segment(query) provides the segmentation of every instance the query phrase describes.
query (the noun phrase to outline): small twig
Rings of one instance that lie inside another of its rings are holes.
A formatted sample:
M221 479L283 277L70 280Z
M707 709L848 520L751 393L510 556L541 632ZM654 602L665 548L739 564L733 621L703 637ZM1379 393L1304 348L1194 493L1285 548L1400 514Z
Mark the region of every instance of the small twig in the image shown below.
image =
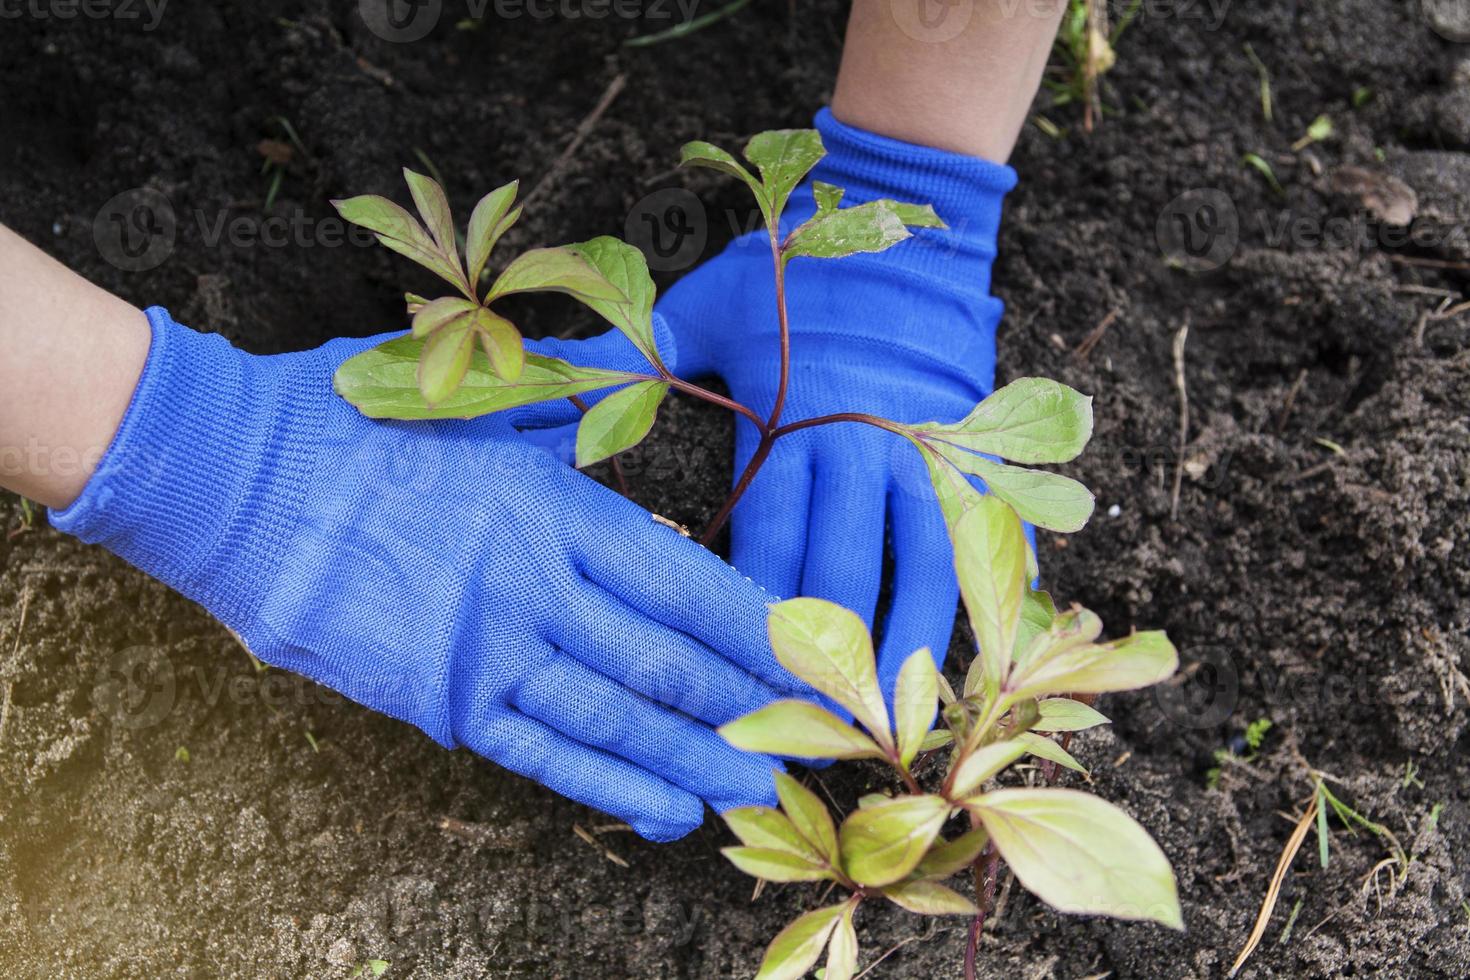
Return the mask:
M1447 320L1455 317L1470 310L1470 301L1466 301L1447 309L1442 309L1431 314L1430 318L1434 320Z
M1079 360L1086 360L1110 327L1122 313L1122 308L1115 308L1106 315L1084 338L1073 351L1073 355Z
M622 868L629 868L628 862L601 843L600 841L578 823L573 823L573 831L576 836L600 852L608 861Z
M917 936L908 936L888 949L861 972L855 976L853 980L861 980L871 972L882 962L902 947L915 942L927 942L937 937L943 930L939 930L939 919L931 919L925 934Z
M1303 815L1298 821L1282 852L1268 888L1253 929L1244 947L1234 962L1227 976L1233 978L1256 949L1265 934L1279 897L1283 881L1313 824L1318 805L1318 794L1314 792Z
M1284 431L1299 393L1309 373L1308 368L1302 368L1287 394L1284 400L1276 425L1276 431L1278 435Z
M612 80L593 109L577 126L572 139L548 171L524 199L523 206L528 205L554 183L584 141L625 87L627 79L625 74L619 73Z
M1437 269L1470 271L1470 262L1457 262L1409 256L1395 255L1390 255L1389 260L1396 263L1412 266Z
M1177 519L1178 506L1182 485L1186 449L1187 445L1190 413L1185 372L1185 349L1189 328L1188 316L1175 336L1173 344L1174 379L1178 393L1179 415L1178 449L1171 495L1171 520Z
M1394 287L1394 293L1408 293L1441 297L1458 298L1461 294L1454 290L1426 286L1418 284L1399 284Z
M14 644L6 665L6 674L8 675L18 662L18 656L22 637L27 617L31 594L29 584L24 590ZM2 742L7 725L12 703L13 680L7 677L4 687L3 698L0 702L0 742Z

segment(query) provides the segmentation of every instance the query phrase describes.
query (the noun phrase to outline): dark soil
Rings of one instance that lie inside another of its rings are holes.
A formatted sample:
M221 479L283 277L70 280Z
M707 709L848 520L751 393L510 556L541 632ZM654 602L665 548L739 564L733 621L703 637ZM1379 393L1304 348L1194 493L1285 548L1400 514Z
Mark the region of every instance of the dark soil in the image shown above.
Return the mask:
M1112 729L1077 742L1097 791L1129 808L1159 839L1178 871L1188 931L1059 917L1014 888L982 950L985 977L1222 977L1249 932L1278 855L1309 792L1307 762L1336 776L1338 795L1392 830L1412 857L1407 869L1374 869L1389 852L1372 834L1336 831L1325 871L1309 841L1245 977L1470 976L1470 765L1466 761L1470 612L1470 315L1425 316L1470 292L1470 50L1433 31L1417 0L1332 0L1315 4L1145 4L1104 87L1109 115L1088 135L1075 107L1038 106L1066 135L1026 130L995 280L1008 305L1000 373L1050 375L1095 395L1098 435L1073 472L1099 493L1098 518L1071 540L1042 540L1044 575L1057 597L1097 609L1112 630L1167 628L1193 679L1166 692L1106 699ZM9 977L346 976L370 958L389 961L389 977L717 977L749 975L782 921L817 900L812 887L770 888L752 904L750 882L719 858L717 824L669 847L603 833L621 868L572 834L600 816L278 671L260 672L205 613L106 554L41 527L1 542L0 958ZM615 75L628 85L512 235L513 248L624 231L643 196L686 185L706 201L711 255L747 212L732 184L670 172L680 142L699 136L729 145L756 129L803 124L830 93L846 5L762 3L689 38L639 51L620 40L668 26L668 19L495 17L461 30L462 2L449 0L439 27L418 43L387 43L366 29L353 3L169 4L155 31L139 20L21 16L0 26L0 218L99 284L264 353L399 327L406 263L377 248L211 242L217 219L264 220L260 140L287 138L274 117L288 118L309 152L291 160L269 215L313 223L331 216L328 197L401 192L398 166L432 158L462 214L479 193L514 176L539 182ZM636 495L655 510L689 524L707 519L728 480L729 422L687 405L665 413L652 450L631 465ZM115 194L143 186L165 193L180 219L173 255L147 272L120 271L93 244L94 217ZM871 976L958 977L964 926L865 906L859 921L866 961L905 941ZM1216 189L1238 212L1238 245L1222 267L1162 253L1155 228L1179 194ZM1402 241L1333 177L1344 164L1395 175L1416 193L1416 236ZM1258 717L1274 723L1256 759L1226 762L1216 789L1206 786L1213 753ZM590 317L554 300L524 304L520 317L533 334L592 331ZM1182 459L1172 341L1184 324L1190 426ZM1265 123L1247 42L1270 69L1275 123ZM1331 114L1336 135L1297 154L1289 148L1318 114ZM873 774L841 766L821 778L849 800ZM1270 162L1284 195L1239 161L1249 151ZM1071 352L1113 310L1118 315L1087 357ZM152 694L136 704L113 696L130 677ZM1457 6L1428 2L1448 35ZM19 501L2 499L6 529L21 523ZM1356 220L1357 238L1329 233Z

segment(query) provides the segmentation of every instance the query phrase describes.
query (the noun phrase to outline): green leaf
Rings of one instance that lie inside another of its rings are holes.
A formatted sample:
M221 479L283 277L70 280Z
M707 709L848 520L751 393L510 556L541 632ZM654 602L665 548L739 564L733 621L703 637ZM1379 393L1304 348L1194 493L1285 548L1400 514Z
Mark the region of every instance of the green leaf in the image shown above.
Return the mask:
M742 872L765 880L779 882L795 882L825 880L833 877L831 870L825 865L787 851L743 846L730 846L721 849L721 853Z
M853 923L854 903L848 902L841 917L830 938L828 949L828 955L822 980L851 980L856 970L858 950L858 942Z
M843 188L821 181L813 181L812 188L818 213L836 210L839 206L845 192Z
M658 408L669 389L667 382L643 381L610 394L587 411L578 426L576 440L576 467L585 467L633 447L644 439L654 423Z
M1074 604L1072 608L1063 613L1054 613L1051 624L1033 639L1016 661L1017 665L1029 664L1040 655L1055 656L1066 650L1093 643L1101 633L1103 624L1099 618L1090 611Z
M1036 526L1061 533L1073 533L1084 527L1093 513L1095 501L1093 496L1081 482L1057 474L997 463L983 457L949 446L944 452L945 458L961 471L982 478L990 492L1010 505L1022 519Z
M951 806L944 798L933 795L901 797L860 809L848 816L842 825L839 836L843 870L854 880L863 885L878 886L898 881L914 869L927 851L948 816Z
M782 249L783 260L804 256L820 258L836 258L858 253L880 252L912 236L896 211L885 201L872 201L857 206L818 213L791 233Z
M1020 463L1063 463L1075 458L1085 446L1091 435L1093 424L1091 399L1060 383L1045 378L1022 378L999 389L983 401L961 422L949 424L928 423L912 427L926 437L941 440L975 453L987 453Z
M931 482L950 536L954 537L956 527L959 521L984 495L971 484L959 470L935 449L921 440L910 438L918 448L927 465Z
M1038 701L1040 716L1036 726L1040 730L1050 732L1079 731L1110 723L1109 719L1087 704L1067 698L1055 697Z
M1049 629L1056 617L1057 612L1050 595L1046 591L1030 589L1029 583L1022 600L1021 615L1013 658L1016 663L1021 663L1034 640Z
M931 651L926 647L912 653L901 667L895 687L894 708L896 739L901 763L906 769L913 760L934 722L938 699L938 677Z
M419 213L437 245L441 254L458 266L459 258L452 217L445 193L440 185L430 178L403 167L402 172Z
M518 382L523 375L526 359L523 341L519 332L511 322L486 308L482 307L475 312L473 319L473 328L495 374L511 384Z
M952 841L937 841L924 856L914 870L913 875L919 878L940 879L947 878L969 866L980 856L988 841L988 833L981 827L976 827Z
M1027 752L1027 747L1016 740L1008 740L983 746L966 754L952 770L949 780L949 795L956 799L968 796L979 791L985 781L996 775Z
M381 959L371 959L367 961L367 966L374 977L382 976L386 972L390 965L388 961Z
M1090 794L1067 789L1020 788L998 790L973 800L970 806L979 816L1000 853L1023 886L1061 912L1108 915L1116 918L1154 921L1182 930L1182 919L1173 872L1165 855L1140 825L1120 809Z
M755 980L800 980L816 962L839 920L848 906L844 904L818 909L800 916L778 934L768 947Z
M333 380L335 391L369 417L402 419L471 418L523 405L562 398L629 382L627 373L577 367L560 360L526 354L524 372L516 382L509 382L498 376L484 354L475 350L464 380L452 394L434 405L426 401L418 386L418 367L426 342L403 335L346 360L337 370Z
M824 709L805 701L781 700L721 726L717 731L732 745L746 751L803 758L829 758L836 759L883 758L886 754L872 740L855 728Z
M728 826L744 845L752 848L782 851L815 863L823 860L823 856L802 836L788 816L775 808L763 806L750 806L727 810L722 815Z
M945 728L933 728L925 735L919 747L920 752L931 751L953 743L953 732Z
M915 913L929 915L975 915L979 911L972 901L951 889L932 881L924 880L916 880L897 883L881 890L883 895L900 906Z
M984 496L960 519L954 531L955 562L961 593L980 650L966 678L965 692L967 696L982 690L993 698L1008 671L1019 626L1022 598L1027 587L1026 566L1027 546L1020 520L1010 506L994 496Z
M466 236L466 248L469 279L472 284L478 283L488 262L491 253L501 236L512 227L521 214L521 208L510 210L518 190L518 181L513 181L486 194L477 204L472 213Z
M692 141L683 145L680 152L680 165L708 168L739 178L751 189L768 227L774 228L772 204L762 182L753 175L728 152L704 141Z
M584 302L599 301L619 304L627 302L627 296L573 247L532 249L519 255L499 275L487 293L486 302L514 293L533 291L552 291L566 293Z
M894 211L905 225L911 227L938 228L947 228L946 224L937 214L931 205L922 205L900 202L889 199L879 199Z
M451 395L466 376L474 350L475 332L466 325L438 330L424 342L423 351L419 364L418 385L424 400L430 405L441 403Z
M1068 752L1054 740L1031 732L1022 732L1016 735L1015 740L1022 743L1032 755L1086 775L1088 771Z
M770 130L756 134L746 143L744 155L760 172L767 198L770 202L772 217L778 222L789 194L826 153L819 132L813 129Z
M652 311L656 294L643 254L635 247L610 236L600 237L568 247L578 253L610 283L620 291L624 298L620 301L579 296L579 299L627 336L652 364L661 366L652 326Z
M1162 631L1146 631L1106 644L1085 644L1069 647L1057 652L1043 650L1012 675L1007 684L1007 700L1011 703L1027 698L1036 698L1052 694L1097 694L1142 688L1158 683L1174 673L1178 665L1177 652Z
M475 312L482 307L476 302L462 297L442 297L426 303L413 315L412 334L415 338L423 338L439 330L453 325L457 327L468 327Z
M824 803L815 793L803 786L794 777L776 770L775 775L776 789L783 809L797 833L814 848L821 857L835 865L840 861L836 828Z
M782 665L848 710L882 746L892 745L888 714L878 682L871 637L862 619L852 612L834 603L812 598L797 598L773 604L768 615L768 631L774 652Z
M407 210L384 197L367 195L331 202L343 219L374 232L380 243L431 271L456 287L469 298L475 298L456 262L441 252L438 245Z

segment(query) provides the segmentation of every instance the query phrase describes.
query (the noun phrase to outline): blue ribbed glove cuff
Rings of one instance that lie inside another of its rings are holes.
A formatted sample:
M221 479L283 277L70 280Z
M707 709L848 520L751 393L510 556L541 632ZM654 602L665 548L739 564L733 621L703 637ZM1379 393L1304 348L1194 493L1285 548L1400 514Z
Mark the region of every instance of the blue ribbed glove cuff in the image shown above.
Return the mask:
M153 337L145 367L116 436L79 498L67 508L50 514L52 525L87 542L100 544L204 606L237 632L250 617L264 577L272 575L284 545L271 531L288 526L299 508L320 439L324 400L331 398L330 367L322 356L256 357L239 350L219 335L197 333L174 322L164 308L147 309Z

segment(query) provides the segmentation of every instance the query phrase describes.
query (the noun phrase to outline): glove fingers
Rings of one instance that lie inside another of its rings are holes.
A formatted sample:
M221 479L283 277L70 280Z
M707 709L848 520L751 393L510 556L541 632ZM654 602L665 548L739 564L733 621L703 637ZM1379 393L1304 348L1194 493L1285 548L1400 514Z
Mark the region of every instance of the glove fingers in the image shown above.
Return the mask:
M737 675L739 688L753 693L741 698L732 690L732 704L754 704L754 695L809 696L812 692L793 678L773 657L766 630L767 606L773 599L716 555L655 520L646 511L624 501L623 516L615 519L610 511L598 534L579 541L577 559L584 575L619 600L616 612L595 605L590 608L631 620L664 627L693 640L685 650L702 648L727 661L722 676ZM585 615L577 629L607 648L608 620ZM692 683L694 670L690 664L676 661L668 667ZM645 658L642 647L624 645L624 656L629 660ZM579 657L597 670L600 664Z
M566 654L559 654L516 692L512 703L522 712L553 727L585 745L614 754L710 803L718 811L745 805L774 805L776 798L771 770L782 766L773 758L739 751L722 739L713 729L641 697Z
M731 562L740 572L765 589L776 599L792 598L800 594L802 569L806 552L813 483L810 457L803 448L778 444L737 505L731 520ZM742 471L748 454L737 454L737 474Z
M700 799L626 760L578 742L537 721L510 709L488 716L465 740L468 747L511 771L531 779L568 798L593 807L629 823L640 836L653 841L671 841L684 836L703 823L704 810Z
M835 459L830 465L820 461L816 473L800 595L832 601L860 615L871 628L879 594L882 574L886 501L886 481L870 467L865 474L851 465Z
M697 639L647 616L590 582L568 598L555 640L558 646L587 667L652 700L712 725L723 724L768 704L779 696L771 687ZM688 599L696 603L707 597L699 587L682 583L676 587L691 590ZM763 617L747 626L764 641Z
M879 679L885 692L890 693L903 662L914 650L927 646L941 666L946 655L953 630L959 593L953 566L953 552L937 501L896 487L890 494L894 556L893 598L883 632L878 662Z

